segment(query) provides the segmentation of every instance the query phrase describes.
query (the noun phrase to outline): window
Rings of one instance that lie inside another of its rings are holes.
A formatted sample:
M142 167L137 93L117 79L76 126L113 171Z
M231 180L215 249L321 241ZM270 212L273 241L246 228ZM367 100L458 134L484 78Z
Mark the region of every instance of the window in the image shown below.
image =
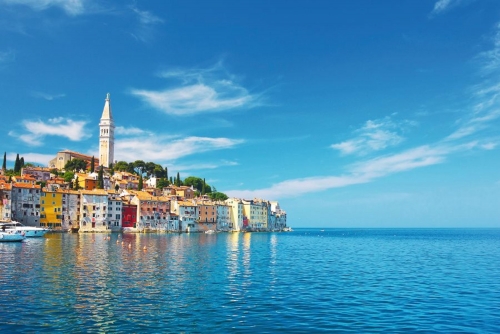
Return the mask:
M120 219L121 218L119 213L118 215L117 213L116 218L116 219Z

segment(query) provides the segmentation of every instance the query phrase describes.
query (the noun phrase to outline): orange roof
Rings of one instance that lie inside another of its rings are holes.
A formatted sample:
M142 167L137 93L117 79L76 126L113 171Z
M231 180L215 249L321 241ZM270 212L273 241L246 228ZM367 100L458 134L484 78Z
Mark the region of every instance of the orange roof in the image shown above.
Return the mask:
M41 189L41 186L39 185L30 184L22 183L14 183L13 186L14 188L18 188L35 189Z

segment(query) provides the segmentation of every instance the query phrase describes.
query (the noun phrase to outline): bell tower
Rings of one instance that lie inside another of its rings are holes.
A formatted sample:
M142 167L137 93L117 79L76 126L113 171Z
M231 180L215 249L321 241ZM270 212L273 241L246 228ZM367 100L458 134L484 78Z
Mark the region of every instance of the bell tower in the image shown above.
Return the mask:
M111 94L107 93L101 119L99 125L100 129L99 144L99 164L105 167L109 167L114 161L114 131L115 127L112 115L111 107L110 102L110 95Z

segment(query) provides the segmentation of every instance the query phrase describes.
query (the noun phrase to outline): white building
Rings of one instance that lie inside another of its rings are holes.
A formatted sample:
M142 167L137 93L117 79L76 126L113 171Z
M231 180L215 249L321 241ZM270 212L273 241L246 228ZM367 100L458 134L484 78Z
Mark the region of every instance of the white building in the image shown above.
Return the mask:
M92 190L81 190L80 211L81 215L80 220L80 225L79 232L108 232L107 221L106 221L108 210L107 211L108 204L108 194L105 190L96 189Z
M243 204L241 199L235 198L230 198L225 201L225 202L230 208L230 216L229 229L232 231L241 231L243 228Z
M115 127L110 104L110 94L108 93L105 100L105 103L101 119L99 125L100 129L100 133L99 158L100 165L105 167L109 167L114 161L114 131Z
M12 187L11 195L12 199L12 220L15 220L25 225L40 227L40 199L41 189L39 185L20 183L14 183Z
M122 204L123 202L121 198L119 193L109 189L108 194L108 201L107 212L106 223L109 230L116 231L120 231L122 227Z
M216 205L217 216L216 214L217 220L217 230L222 231L228 231L230 230L229 225L231 221L230 210L231 207L227 205L218 203Z

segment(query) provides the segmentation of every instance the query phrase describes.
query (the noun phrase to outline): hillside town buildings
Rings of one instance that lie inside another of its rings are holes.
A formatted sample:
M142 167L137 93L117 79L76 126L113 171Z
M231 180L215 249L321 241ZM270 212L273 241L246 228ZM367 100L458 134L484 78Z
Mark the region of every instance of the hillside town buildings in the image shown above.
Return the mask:
M223 231L229 232L250 231L280 231L286 228L286 212L280 207L278 202L259 199L246 199L230 198L224 201L213 201L207 196L198 196L199 190L191 186L179 186L171 185L159 189L154 175L144 181L145 189L139 189L139 176L133 173L117 171L113 174L109 168L114 161L114 134L115 126L110 101L110 95L107 93L99 127L99 158L67 150L61 151L49 162L48 167L26 167L21 170L21 175L8 177L2 172L0 176L0 220L15 220L29 226L46 227L62 231L97 232L200 232ZM74 159L86 160L88 170L93 160L95 170L104 167L104 174L101 183L97 172L76 171L74 179L69 182L51 172L54 168L62 172L67 162Z

